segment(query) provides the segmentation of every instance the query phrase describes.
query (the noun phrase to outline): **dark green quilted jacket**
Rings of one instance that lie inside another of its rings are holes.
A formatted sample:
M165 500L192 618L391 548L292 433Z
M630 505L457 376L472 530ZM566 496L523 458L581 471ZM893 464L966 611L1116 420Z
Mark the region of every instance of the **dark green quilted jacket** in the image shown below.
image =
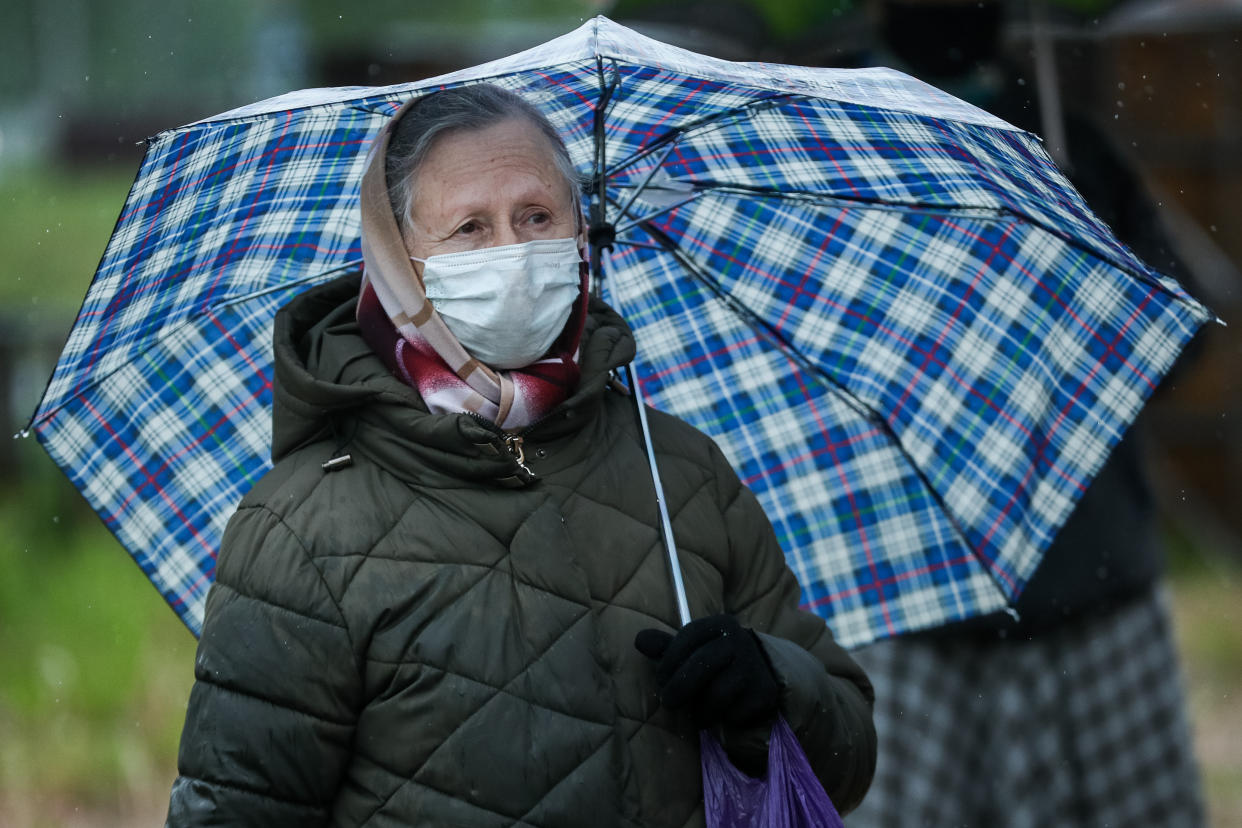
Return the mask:
M659 707L651 664L632 647L637 630L675 625L676 614L649 472L631 400L610 386L610 371L633 357L634 343L622 320L602 304L594 305L582 355L583 381L572 398L521 436L527 474L501 431L475 416L428 414L416 392L389 374L360 337L353 315L357 275L309 291L277 317L273 468L247 495L228 525L206 611L169 813L170 825L342 826L682 826L703 824L698 738L688 721ZM674 418L653 413L650 421L694 615L730 612L758 631L782 686L782 707L836 805L846 811L858 803L869 785L876 757L869 683L819 618L797 610L798 589L759 506L709 439ZM763 750L762 733L724 733L727 747L744 763ZM351 464L326 471L323 463L346 454Z

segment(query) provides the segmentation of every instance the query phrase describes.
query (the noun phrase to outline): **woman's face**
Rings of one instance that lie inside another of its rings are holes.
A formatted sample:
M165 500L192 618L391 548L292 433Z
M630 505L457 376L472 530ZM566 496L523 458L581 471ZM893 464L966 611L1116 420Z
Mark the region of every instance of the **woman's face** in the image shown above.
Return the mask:
M411 221L413 233L407 241L410 254L417 258L544 239L568 238L577 230L573 202L563 177L558 173L547 138L524 120L507 120L486 129L452 132L436 141L416 173ZM414 263L421 279L421 264Z

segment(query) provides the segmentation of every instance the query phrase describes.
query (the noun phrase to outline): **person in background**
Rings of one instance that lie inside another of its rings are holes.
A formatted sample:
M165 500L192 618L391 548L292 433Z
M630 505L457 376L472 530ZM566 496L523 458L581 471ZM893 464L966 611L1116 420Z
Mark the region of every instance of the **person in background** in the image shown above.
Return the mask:
M227 526L207 607L168 815L168 825L694 826L704 824L698 730L713 729L738 766L762 774L770 723L783 714L840 812L854 809L867 790L876 760L870 684L819 618L798 609L799 589L763 512L711 440L675 418L652 411L649 418L694 620L680 630L648 462L633 402L614 374L634 357L634 339L621 317L588 294L584 225L575 170L555 129L531 104L497 86L478 84L425 95L404 104L374 144L361 185L363 269L304 293L280 311L275 324L274 467L247 495Z
M1156 514L1143 463L1144 420L1142 416L1121 441L1054 541L1010 614L1002 613L872 645L855 653L876 686L880 759L872 793L847 823L852 828L892 826L1006 826L1203 825L1204 810L1162 576L1163 558ZM900 69L1034 133L1040 130L1037 86L1001 55L1002 3L884 0L876 5L879 41L863 63ZM1175 254L1137 172L1088 118L1069 111L1064 118L1067 175L1093 211L1150 265L1188 284L1190 275Z
M876 687L875 719L880 742L877 776L863 805L845 821L848 826L951 826L958 828L1005 826L1202 825L1204 810L1162 577L1163 558L1154 504L1143 460L1144 419L1141 415L1082 498L1018 601L1015 610L873 645L855 652ZM1043 126L1035 82L1004 55L1002 37L1007 5L993 0L888 0L763 3L733 0L749 14L800 15L802 32L781 38L757 25L739 26L741 11L716 17L690 4L664 0L618 0L611 13L621 22L669 39L679 28L687 34L676 43L732 60L768 60L837 67L886 66L906 72L1038 135ZM1195 291L1193 275L1180 261L1136 170L1089 118L1072 111L1063 114L1069 177L1094 212L1149 264Z

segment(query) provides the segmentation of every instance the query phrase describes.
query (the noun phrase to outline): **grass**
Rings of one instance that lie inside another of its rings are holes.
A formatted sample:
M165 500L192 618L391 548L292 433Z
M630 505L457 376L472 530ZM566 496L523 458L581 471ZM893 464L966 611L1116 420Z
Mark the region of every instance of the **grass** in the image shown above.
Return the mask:
M136 170L123 167L64 167L58 166L0 170L0 208L6 219L0 223L0 249L5 251L4 263L0 267L0 306L11 311L35 308L60 315L77 311L119 214Z
M44 467L24 476L22 486L4 491L0 506L0 682L0 810L16 825L65 824L71 812L116 814L149 810L164 801L175 773L176 748L193 670L195 640L99 521L87 513L78 496L45 458L22 458L27 470L41 459ZM22 446L23 454L39 450L29 441Z
M146 814L137 824L158 824L175 771L175 752L192 673L194 640L85 503L31 439L6 446L5 462L13 464L0 489L0 815L4 825L130 824L134 814ZM86 290L127 193L134 170L111 167L0 170L0 201L7 219L0 223L0 244L7 254L0 268L0 300L7 336L19 340L38 337L62 340ZM10 435L19 429L46 377L18 371L13 410L0 412Z
M1172 574L1174 627L1183 666L1196 747L1213 826L1242 826L1242 606L1237 599L1242 582L1242 566L1237 559L1206 555L1174 546Z

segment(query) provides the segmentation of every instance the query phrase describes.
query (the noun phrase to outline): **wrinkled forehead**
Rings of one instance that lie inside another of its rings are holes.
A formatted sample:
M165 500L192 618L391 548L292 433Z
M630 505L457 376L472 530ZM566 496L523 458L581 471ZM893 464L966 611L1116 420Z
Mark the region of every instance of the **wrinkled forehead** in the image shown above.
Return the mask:
M491 151L503 151L524 156L532 163L550 166L556 166L557 153L550 138L535 124L524 118L508 117L489 124L478 126L463 126L446 129L437 134L428 148L424 164L433 159L457 158L465 150L478 151L481 147Z
M514 116L483 126L463 126L443 131L436 135L418 166L412 171L414 207L430 188L452 186L458 179L475 178L481 174L495 177L488 180L500 188L505 182L505 177L516 171L533 173L561 192L576 205L579 199L576 174L563 148L537 124L526 118Z

